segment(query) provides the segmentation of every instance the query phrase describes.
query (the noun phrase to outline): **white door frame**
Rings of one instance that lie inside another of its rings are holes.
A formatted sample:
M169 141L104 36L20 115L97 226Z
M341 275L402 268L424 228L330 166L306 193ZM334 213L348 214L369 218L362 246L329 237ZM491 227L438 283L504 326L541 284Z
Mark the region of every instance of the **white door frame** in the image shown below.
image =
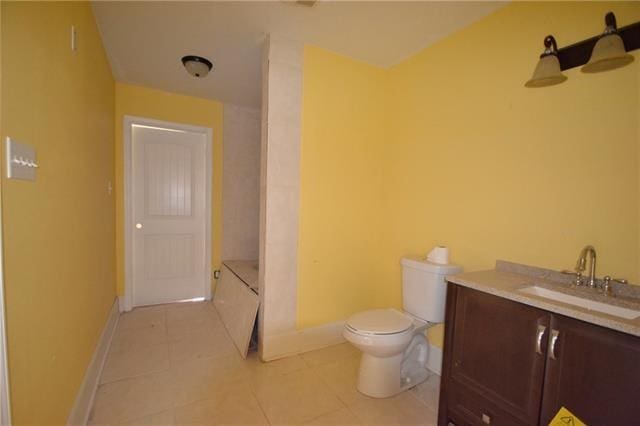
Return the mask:
M11 415L8 362L7 357L6 324L6 315L4 295L4 252L3 245L2 226L0 226L0 425L11 425ZM0 224L3 223L2 216L2 204L0 200Z
M133 268L131 262L133 251L133 204L132 200L133 188L133 161L132 125L137 124L152 127L157 127L199 133L206 135L206 143L205 150L206 154L205 211L205 266L204 275L205 289L204 293L207 300L211 300L211 251L212 207L212 156L213 132L211 128L195 126L146 118L134 116L125 115L123 119L124 145L123 149L124 161L124 281L124 302L121 306L121 310L130 311L133 307Z

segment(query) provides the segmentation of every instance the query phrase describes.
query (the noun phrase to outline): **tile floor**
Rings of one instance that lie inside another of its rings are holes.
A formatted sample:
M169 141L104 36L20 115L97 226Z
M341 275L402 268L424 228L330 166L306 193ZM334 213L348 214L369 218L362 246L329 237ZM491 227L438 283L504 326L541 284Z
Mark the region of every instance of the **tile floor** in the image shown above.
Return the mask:
M358 425L378 424L411 425L436 425L439 378L436 374L410 391L388 399L371 399L357 392L356 383L359 354L350 344L343 344L267 363L260 362L254 352L245 360L240 357L211 303L199 302L139 308L121 316L98 388L89 424L170 425L263 424Z

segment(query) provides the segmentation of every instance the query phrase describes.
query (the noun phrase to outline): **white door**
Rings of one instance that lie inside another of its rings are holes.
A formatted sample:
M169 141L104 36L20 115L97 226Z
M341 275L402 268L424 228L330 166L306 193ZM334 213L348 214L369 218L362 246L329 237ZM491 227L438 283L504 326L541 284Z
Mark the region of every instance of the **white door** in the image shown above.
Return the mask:
M208 283L205 266L206 194L206 155L207 135L203 133L133 124L131 128L132 148L132 259L133 284L132 301L135 306L206 297L205 287Z

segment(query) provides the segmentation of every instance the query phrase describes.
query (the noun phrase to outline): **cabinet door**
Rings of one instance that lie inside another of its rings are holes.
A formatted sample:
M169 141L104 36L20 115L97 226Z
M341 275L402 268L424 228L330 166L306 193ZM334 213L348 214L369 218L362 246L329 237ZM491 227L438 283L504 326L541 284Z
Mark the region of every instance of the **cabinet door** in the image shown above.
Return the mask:
M541 424L547 425L561 407L565 407L588 425L630 425L640 423L640 339L635 337L558 315L552 314L551 328L559 333L555 345L549 346L547 366L545 374L543 402L541 416Z
M458 287L455 309L455 318L451 335L450 396L455 399L455 387L460 386L482 398L498 409L499 413L487 413L487 417L504 418L511 417L519 423L534 425L538 423L549 324L550 316L547 312L532 307L466 288Z

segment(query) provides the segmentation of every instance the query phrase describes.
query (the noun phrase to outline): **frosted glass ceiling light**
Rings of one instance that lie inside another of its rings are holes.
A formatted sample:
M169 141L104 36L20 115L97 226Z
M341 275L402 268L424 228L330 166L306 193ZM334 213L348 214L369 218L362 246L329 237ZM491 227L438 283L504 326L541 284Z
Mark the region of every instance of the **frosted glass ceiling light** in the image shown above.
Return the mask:
M594 73L616 69L627 65L633 61L634 57L626 52L624 42L617 29L615 14L608 12L605 18L606 28L594 46L589 62L581 68L581 71L587 73Z
M207 59L199 56L191 55L182 57L181 59L184 66L188 73L195 77L202 78L206 76L212 68L213 64Z
M567 80L566 75L562 74L557 51L558 51L556 42L553 36L549 35L544 40L545 50L541 55L532 77L525 83L525 87L532 88L544 87L559 84Z

